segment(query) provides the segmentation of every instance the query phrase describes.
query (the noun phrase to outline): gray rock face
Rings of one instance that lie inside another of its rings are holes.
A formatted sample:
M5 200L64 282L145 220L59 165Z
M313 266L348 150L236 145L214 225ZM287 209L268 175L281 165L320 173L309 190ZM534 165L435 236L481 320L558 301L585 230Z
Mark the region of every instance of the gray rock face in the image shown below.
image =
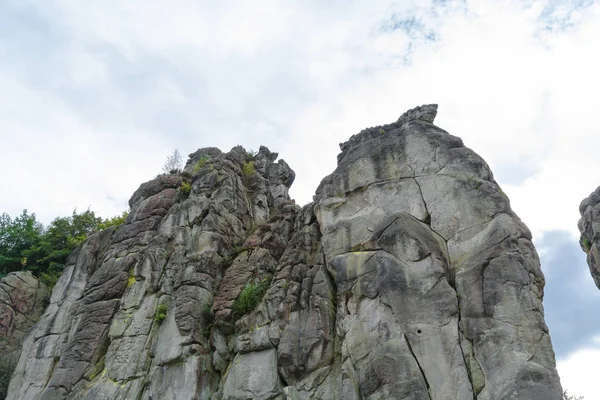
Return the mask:
M582 201L579 207L581 218L578 223L578 227L581 233L580 244L582 249L587 255L587 262L592 276L597 287L600 289L600 187L598 187L590 196Z
M394 123L364 130L341 145L337 169L322 181L312 203L300 208L287 195L296 174L264 146L253 156L239 146L226 153L212 147L191 154L182 174L162 176L141 186L130 199L131 211L125 225L91 236L70 258L69 266L56 287L43 318L28 332L17 369L10 384L8 399L206 399L217 400L274 399L434 399L558 399L562 393L542 306L544 280L529 231L513 212L485 162L455 137L432 124L438 107L430 104L408 111Z

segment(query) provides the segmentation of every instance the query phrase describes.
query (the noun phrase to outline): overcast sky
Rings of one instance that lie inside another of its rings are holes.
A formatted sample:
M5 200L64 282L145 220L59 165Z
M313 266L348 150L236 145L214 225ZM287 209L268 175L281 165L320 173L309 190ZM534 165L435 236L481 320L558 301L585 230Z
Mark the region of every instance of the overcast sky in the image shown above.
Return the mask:
M0 0L0 211L14 216L26 207L44 222L89 207L107 218L128 208L127 199L140 184L159 173L166 157L177 147L185 155L200 147L215 146L227 151L237 143L255 151L262 143L287 161L298 175L290 193L300 205L309 202L320 180L335 168L338 144L363 128L395 121L405 110L424 103L439 103L436 124L462 139L488 162L515 210L533 232L547 280L545 307L564 387L588 400L600 399L600 380L594 375L600 368L600 291L596 290L577 242L578 204L600 184L600 126L596 117L600 109L600 1L504 1L270 0L244 1Z

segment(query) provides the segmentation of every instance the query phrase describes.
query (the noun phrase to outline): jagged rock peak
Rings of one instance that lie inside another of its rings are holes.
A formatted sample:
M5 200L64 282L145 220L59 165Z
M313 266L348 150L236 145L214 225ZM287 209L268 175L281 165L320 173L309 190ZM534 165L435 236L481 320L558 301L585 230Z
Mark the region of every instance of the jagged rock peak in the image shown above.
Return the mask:
M338 155L338 163L352 147L355 147L366 141L380 137L386 134L404 134L410 130L410 126L404 126L414 121L418 121L432 124L437 114L437 104L430 104L416 107L407 111L400 116L397 121L389 124L367 128L356 134L351 136L349 140L339 145L342 153Z
M587 262L592 276L597 287L600 288L600 187L598 187L590 196L583 200L579 207L581 218L578 222L578 227L581 233L580 242L581 249L587 254Z
M433 123L437 113L438 104L428 104L426 105L418 106L405 112L398 120L397 123L401 125L405 123L409 122L413 120L419 120L424 121L429 123Z

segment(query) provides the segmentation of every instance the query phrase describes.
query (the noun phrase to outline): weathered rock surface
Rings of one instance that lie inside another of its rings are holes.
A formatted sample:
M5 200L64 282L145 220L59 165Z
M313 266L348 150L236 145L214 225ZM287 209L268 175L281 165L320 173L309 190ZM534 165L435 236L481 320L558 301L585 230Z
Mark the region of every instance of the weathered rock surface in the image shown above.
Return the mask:
M26 333L39 319L48 304L50 293L44 284L40 282L28 271L19 271L10 273L0 280L0 356L4 358L12 358L12 353L16 352L17 358L21 350L21 344Z
M597 287L600 289L600 187L598 187L590 196L582 201L579 207L581 218L578 223L578 227L581 233L580 242L581 247L587 255L587 262L592 276Z
M438 108L432 104L408 111L395 123L364 130L341 145L337 169L322 181L311 204L298 208L287 194L296 174L264 146L253 156L237 146L228 153L210 147L193 152L182 174L162 176L141 186L130 199L131 212L124 225L92 235L71 257L42 318L27 334L21 357L10 386L8 399L197 399L218 400L275 399L480 399L560 399L562 394L542 305L544 279L529 231L514 213L484 161L455 137L432 124Z

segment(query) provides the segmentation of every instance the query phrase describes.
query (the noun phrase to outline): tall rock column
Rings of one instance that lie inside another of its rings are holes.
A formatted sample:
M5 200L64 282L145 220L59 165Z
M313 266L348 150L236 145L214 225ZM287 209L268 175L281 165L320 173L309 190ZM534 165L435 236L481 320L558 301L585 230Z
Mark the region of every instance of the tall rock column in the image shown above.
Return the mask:
M363 130L341 146L337 169L321 183L316 195L316 213L323 236L322 241L328 267L337 285L337 324L342 343L342 399L382 398L425 399L561 399L561 389L550 339L543 315L542 299L544 280L528 229L511 210L508 199L498 186L485 162L458 139L434 125L437 105L427 105L408 111L396 123Z

